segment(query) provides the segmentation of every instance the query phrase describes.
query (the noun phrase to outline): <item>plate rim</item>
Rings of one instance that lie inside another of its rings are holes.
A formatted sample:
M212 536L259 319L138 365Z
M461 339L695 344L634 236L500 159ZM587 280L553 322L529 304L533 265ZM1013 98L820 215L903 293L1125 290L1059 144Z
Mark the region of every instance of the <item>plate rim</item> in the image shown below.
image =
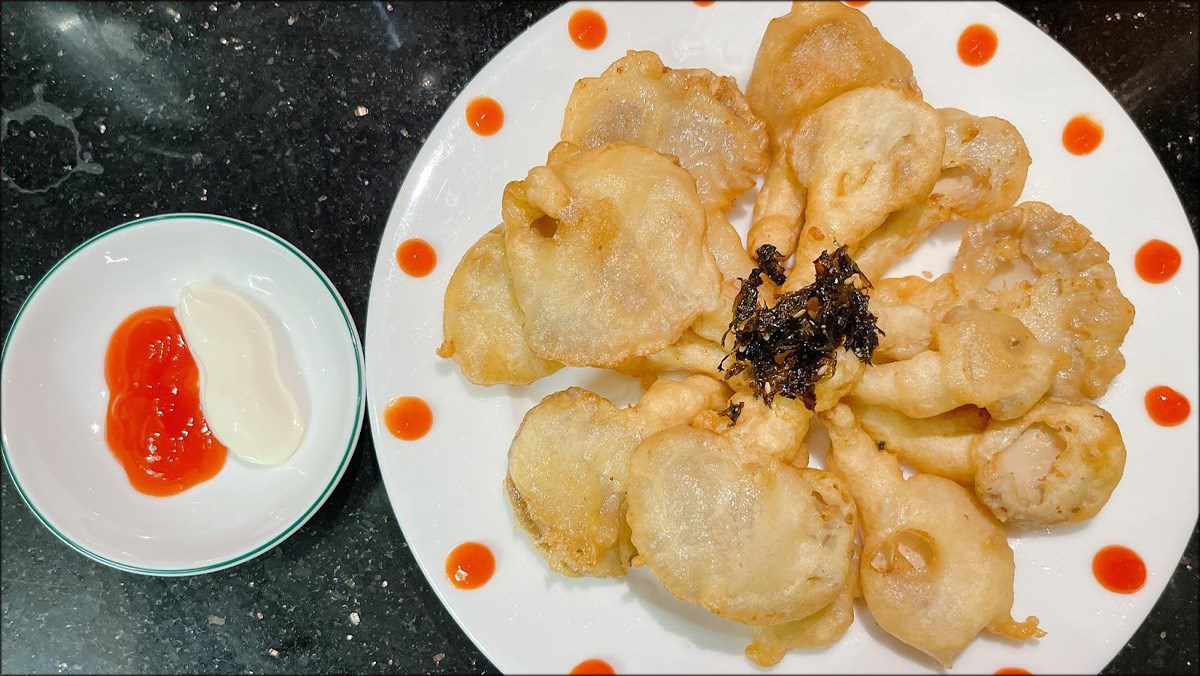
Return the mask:
M210 573L236 566L269 551L292 535L310 519L326 501L343 476L356 447L362 431L366 399L365 359L357 328L348 307L333 283L313 261L297 247L282 237L257 225L227 216L197 212L176 212L138 218L110 228L87 239L58 260L32 288L15 315L6 335L0 355L0 374L4 370L11 340L16 333L24 313L45 283L70 260L99 241L117 233L137 226L190 218L239 228L260 237L294 255L314 273L336 302L350 336L355 355L357 390L357 408L353 432L334 474L317 499L292 523L266 542L220 562L185 568L153 568L120 562L94 552L74 541L59 529L35 505L25 491L9 457L10 452L5 435L0 434L0 454L17 493L39 522L71 549L92 560L120 571L156 577L177 577Z

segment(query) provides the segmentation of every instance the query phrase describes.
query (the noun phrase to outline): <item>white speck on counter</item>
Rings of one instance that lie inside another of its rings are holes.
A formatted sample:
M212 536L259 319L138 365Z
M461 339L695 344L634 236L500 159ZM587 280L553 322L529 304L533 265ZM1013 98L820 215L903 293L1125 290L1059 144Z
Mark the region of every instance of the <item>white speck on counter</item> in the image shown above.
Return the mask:
M353 635L351 634L347 634L346 636L346 640L349 641L353 640Z
M366 116L369 112L369 109L365 106L360 105L356 107L354 112L355 116L360 117Z
M359 613L355 612L351 612L349 615L349 620L352 625L357 626L360 624L360 617Z
M278 650L274 648L269 648L268 653L271 657L276 658L280 655Z
M299 18L295 15L290 15L287 20L287 24L290 26L295 24L298 19Z
M222 617L214 615L210 615L208 618L208 624L211 625L223 626L225 623L225 619Z
M445 654L443 653L438 653L434 655L433 660L436 664L440 663L441 660L445 658Z

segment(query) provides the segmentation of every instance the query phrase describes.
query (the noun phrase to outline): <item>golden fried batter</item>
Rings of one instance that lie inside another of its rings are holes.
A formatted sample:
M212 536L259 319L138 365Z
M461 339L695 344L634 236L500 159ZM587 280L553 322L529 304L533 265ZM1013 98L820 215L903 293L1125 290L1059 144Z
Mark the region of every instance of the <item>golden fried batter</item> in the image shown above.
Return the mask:
M1001 522L1018 526L1051 526L1090 519L1101 510L1122 476L1126 453L1119 428L1108 412L1090 403L1075 404L1046 400L1017 420L993 422L971 448L972 460L978 468L975 480L976 493Z
M1034 616L1021 623L1012 620L1014 561L1003 529L966 488L948 479L920 473L905 479L894 456L881 452L867 435L858 428L848 406L836 407L822 417L832 439L828 467L848 484L862 521L863 547L859 571L863 595L874 620L888 633L931 656L948 668L954 657L983 629L1022 641L1043 635Z
M754 175L763 172L768 161L766 126L755 116L733 78L717 75L706 69L674 69L665 67L658 55L650 51L630 51L598 77L580 79L574 87L565 112L561 139L590 149L619 141L635 142L675 157L694 176L703 205L723 211L754 185Z
M438 356L456 361L468 381L480 385L509 384L526 384L557 371L562 364L540 358L529 349L523 334L523 318L513 295L511 280L505 255L502 225L483 235L463 256L451 277L445 293L443 312L443 342L437 351Z
M703 313L715 308L721 276L706 243L705 214L695 190L695 180L672 159L640 145L619 143L588 150L563 142L551 152L546 166L534 168L524 181L509 183L504 194L505 243L515 296L523 314L526 340L533 352L542 358L578 366L614 366L630 358L645 355L670 345Z
M621 410L602 397L582 388L572 388L549 395L527 413L509 450L509 467L504 486L520 527L525 530L553 570L568 576L623 576L633 553L625 520L625 483L630 453L642 439L658 430L685 422L702 409L723 406L727 391L722 383L699 375L680 382L665 380L655 383L635 406Z

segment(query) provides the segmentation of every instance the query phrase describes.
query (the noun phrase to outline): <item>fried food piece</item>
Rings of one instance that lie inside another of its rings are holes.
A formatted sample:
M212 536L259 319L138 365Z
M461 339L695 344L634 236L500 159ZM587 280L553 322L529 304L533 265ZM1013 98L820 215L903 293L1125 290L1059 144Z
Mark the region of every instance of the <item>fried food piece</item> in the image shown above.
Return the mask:
M614 366L630 358L649 354L673 343L703 313L713 309L721 277L705 239L705 216L692 177L670 158L642 146L620 142L587 151L565 141L553 148L546 166L534 168L525 180L507 184L503 197L505 242L515 297L524 316L525 338L532 352L545 359L581 366Z
M766 122L773 138L770 165L755 204L747 250L754 252L763 244L771 244L786 257L793 253L804 222L805 188L798 183L786 158L785 137L814 110L842 94L860 87L886 85L919 99L921 95L908 60L878 32L862 12L837 2L794 2L789 14L772 20L762 39L746 94L753 111Z
M854 597L860 595L858 580L858 548L855 546L849 575L842 590L828 606L808 617L784 624L753 627L754 641L745 649L745 653L752 662L763 667L769 667L778 663L789 650L800 648L812 649L828 646L840 639L852 624L854 617Z
M732 383L735 389L724 411L704 411L696 415L691 423L695 427L705 429L720 434L739 448L752 449L755 453L804 468L808 463L808 449L804 442L812 412L795 399L779 398L769 406L746 389L744 379L734 379Z
M927 199L940 174L945 138L941 124L932 106L889 87L861 87L835 98L811 113L786 139L787 158L798 185L805 187L804 225L797 239L795 251L796 261L813 261L824 251L843 245L854 248L894 212ZM797 265L782 288L786 292L808 284L812 276L807 265Z
M1097 514L1107 501L1123 474L1126 452L1118 426L1106 411L1090 403L1075 404L1045 400L1017 420L993 422L971 447L972 460L978 467L975 482L976 493L1002 523L1020 526L1052 526L1086 520Z
M1023 191L1031 158L1023 138L1017 129L1006 120L994 116L978 117L956 108L943 108L936 111L944 127L946 141L942 172L930 198L935 204L955 217L974 220L983 219L1012 206Z
M804 221L805 188L799 184L787 161L786 152L776 151L772 155L762 186L756 197L752 217L752 224L747 235L747 251L756 251L763 245L771 245L786 257L793 253Z
M1013 125L998 117L976 117L955 108L943 108L936 111L944 130L946 143L939 177L928 200L893 213L860 243L854 255L864 273L872 280L879 278L896 262L911 252L941 223L961 219L982 219L1012 206L1022 192L1031 160L1023 138Z
M505 255L502 226L498 226L481 237L463 256L451 277L445 293L443 315L443 342L436 352L439 356L454 360L470 382L480 385L509 384L527 384L558 370L563 365L539 357L532 352L525 341L522 327L523 319L512 290L511 279Z
M720 616L751 625L774 625L801 620L827 607L844 588L851 564L855 527L854 506L841 481L827 472L782 463L721 433L679 425L645 439L632 454L627 480L628 520L637 553L634 565L645 565L673 596L699 605Z
M580 79L574 87L565 112L561 139L589 149L621 141L638 143L674 157L695 177L697 190L705 206L725 211L754 184L754 175L762 172L768 163L766 125L755 116L733 77L717 76L707 69L674 69L665 67L658 55L650 51L630 51L598 77Z
M957 296L950 278L945 276L929 281L917 275L897 278L886 278L874 281L869 291L870 297L869 309L877 318L877 324L882 333L872 359L875 364L908 359L933 346L933 328L943 312L957 302Z
M700 336L690 329L677 341L671 345L648 355L627 360L613 369L632 376L648 379L652 382L661 374L674 371L682 371L709 376L716 379L723 379L723 374L719 367L726 354L720 345Z
M860 403L887 406L913 418L928 418L968 404L987 409L991 417L1003 420L1019 417L1032 407L1051 387L1056 373L1065 360L1061 352L1042 344L1018 321L1007 315L963 305L948 312L934 329L935 350L925 351L905 361L888 363L867 369L852 394Z
M911 65L901 52L885 40L862 12L839 3L827 2L794 2L789 14L773 19L768 25L757 53L746 95L754 112L765 122L777 140L811 111L841 94L860 87L883 84L920 96Z
M619 409L606 399L587 390L573 387L550 395L527 412L509 450L505 489L519 524L555 571L568 576L623 576L633 552L625 519L625 486L630 452L648 435L667 427L685 422L701 410L724 405L727 391L722 382L696 375L681 382L666 380L656 382L633 408Z
M850 406L860 426L875 442L879 448L895 455L917 471L947 478L969 487L975 482L976 471L972 456L972 448L983 435L990 418L984 410L969 405L927 418L913 418L883 406L868 406L853 401Z
M715 309L700 316L691 328L695 333L712 342L727 347L726 334L733 318L737 295L741 288L741 280L748 278L755 264L744 247L740 235L723 213L711 209L707 215L706 243L713 255L722 278Z
M1052 394L1060 398L1073 401L1102 396L1113 378L1123 370L1125 362L1119 348L1134 318L1134 307L1119 290L1107 250L1092 238L1091 233L1074 219L1038 202L1026 202L967 228L950 272L959 298L971 298L983 305L1018 318L1040 341L1069 355L1070 363L1058 373ZM1029 267L1034 277L1006 285L1003 275L1015 265Z
M831 437L829 469L846 481L857 506L864 536L859 578L866 604L878 625L900 640L931 656L948 668L954 658L983 628L1019 641L1044 635L1033 616L1020 623L1011 618L1015 562L1004 530L967 489L948 479L919 473L905 480L895 457L879 451L868 435L857 428L850 408L841 404L822 416Z

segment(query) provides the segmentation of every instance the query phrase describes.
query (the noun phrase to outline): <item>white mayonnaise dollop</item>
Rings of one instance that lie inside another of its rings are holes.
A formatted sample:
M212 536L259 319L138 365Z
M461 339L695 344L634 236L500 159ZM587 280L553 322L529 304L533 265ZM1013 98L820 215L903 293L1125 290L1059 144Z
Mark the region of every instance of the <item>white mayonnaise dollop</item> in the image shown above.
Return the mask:
M281 378L275 341L267 322L248 301L229 288L216 284L191 284L183 288L175 313L200 373L201 407L209 427L219 441L241 458L257 464L275 465L286 461L297 449L305 433L306 422L296 398Z

